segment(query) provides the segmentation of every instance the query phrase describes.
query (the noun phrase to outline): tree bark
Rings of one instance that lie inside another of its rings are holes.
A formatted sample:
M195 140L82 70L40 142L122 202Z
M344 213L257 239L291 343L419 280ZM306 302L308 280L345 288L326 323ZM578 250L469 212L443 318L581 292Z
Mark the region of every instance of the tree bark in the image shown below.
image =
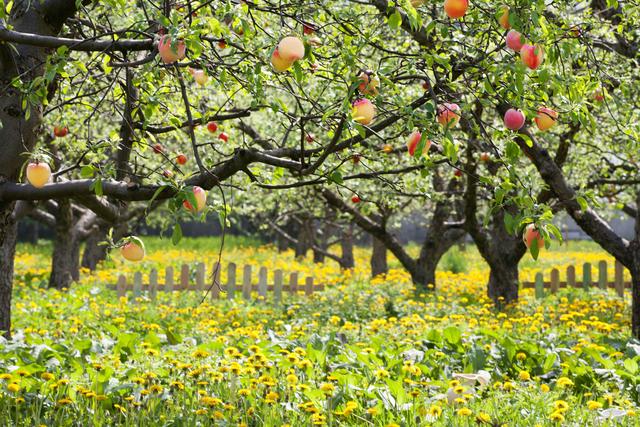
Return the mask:
M104 226L95 226L90 232L85 242L85 246L82 257L81 266L90 270L91 272L95 270L100 262L106 259L107 253L107 245L100 245L100 243L106 241L107 231Z
M53 245L52 264L49 282L49 287L60 289L69 287L74 279L74 264L77 268L77 262L73 261L74 252L78 255L78 249L74 249L74 242L76 238L73 231L73 214L71 204L68 199L63 199L58 201L58 208L56 215L55 235Z
M383 242L376 238L372 236L372 253L370 261L371 271L372 278L380 275L388 273L387 254L387 249Z
M296 258L304 258L309 249L311 248L313 240L313 232L311 223L311 219L306 217L300 219L298 230L297 243L295 249L295 254Z
M355 263L353 249L354 249L353 234L354 232L353 227L353 223L350 223L346 228L343 233L341 241L341 260L340 264L342 269L352 269L355 267Z
M15 221L12 215L14 206L14 202L5 204L0 203L0 332L5 337L10 339L11 329L11 308L12 288L14 269L14 263L17 233L17 229Z
M489 297L493 300L499 309L503 308L505 304L509 304L518 300L519 280L519 272L518 263L506 261L493 261L490 265L490 275L487 288Z
M632 251L633 261L633 268L630 270L632 278L632 334L636 339L640 339L640 190L638 190L636 194L636 207L635 230L635 235L633 240L630 245Z

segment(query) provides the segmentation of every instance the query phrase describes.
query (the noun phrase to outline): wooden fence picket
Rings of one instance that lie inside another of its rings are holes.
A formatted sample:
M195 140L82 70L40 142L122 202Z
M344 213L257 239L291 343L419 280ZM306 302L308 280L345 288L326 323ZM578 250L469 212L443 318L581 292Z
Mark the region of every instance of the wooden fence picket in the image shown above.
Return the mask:
M591 288L592 284L591 264L587 262L583 264L583 278L582 285L583 289L587 289Z
M235 296L236 278L236 263L229 263L228 267L227 276L227 288L226 290L228 299L233 300Z
M158 278L158 274L157 269L153 268L150 272L149 277L149 293L151 301L154 302L156 301L157 294Z
M208 286L211 286L211 299L219 299L221 286L220 281L220 275L221 265L216 261L213 266L212 275L212 283Z
M137 272L134 274L134 278L133 293L134 298L137 298L141 296L142 278L142 274L141 272Z
M290 294L294 295L297 293L297 289L298 273L292 273L290 276L289 286L289 290Z
M274 300L276 304L279 304L281 300L282 296L283 274L282 270L279 269L274 271Z
M308 277L306 278L305 289L305 295L309 296L310 295L312 294L314 290L313 287L313 277Z
M204 263L201 262L196 265L196 290L200 292L202 292L205 288L205 267Z
M265 299L266 299L267 293L267 271L266 267L261 267L259 271L258 292L259 296Z
M117 294L118 298L122 297L126 295L126 279L124 275L119 275L117 285Z
M542 273L538 272L535 276L535 299L539 299L544 297L544 278Z
M566 276L567 274L567 287L572 287L572 288L576 287L576 281L575 266L571 265L567 267Z
M607 265L606 261L602 260L598 263L598 287L601 289L606 289L608 286L608 282Z
M251 283L252 269L251 265L245 265L243 271L243 282L242 287L243 297L245 300L249 300L251 296Z
M555 268L551 270L550 285L550 290L552 294L554 294L558 292L560 284L560 273L558 269Z
M165 292L168 292L171 296L174 288L174 270L172 266L168 266L165 270L165 287L164 285Z
M189 267L187 264L183 264L181 268L180 281L180 289L182 290L186 290L188 289L189 281Z

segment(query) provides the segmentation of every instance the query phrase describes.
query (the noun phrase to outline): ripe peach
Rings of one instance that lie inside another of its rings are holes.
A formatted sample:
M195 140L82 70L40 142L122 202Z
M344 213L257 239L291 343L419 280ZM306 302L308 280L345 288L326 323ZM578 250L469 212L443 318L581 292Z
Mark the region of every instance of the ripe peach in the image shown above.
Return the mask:
M26 169L26 175L27 179L32 186L36 188L41 188L49 181L51 174L51 170L48 164L43 162L36 162L38 161L29 163Z
M450 128L454 127L458 122L460 118L459 114L460 108L457 104L453 103L445 103L438 107L437 117L437 121L443 126Z
M219 134L218 138L223 141L226 142L228 142L229 135L224 132L223 132Z
M482 162L486 162L490 161L491 157L489 153L487 152L482 152L480 155L480 159Z
M361 82L358 87L358 89L362 94L369 95L377 95L380 82L377 76L373 75L373 72L369 71L363 71L358 77Z
M557 120L558 116L558 112L548 108L544 107L540 107L537 112L537 115L534 120L539 130L544 131L549 129L554 126Z
M133 238L120 248L121 255L128 261L136 262L140 261L144 258L145 254L145 250L143 242L137 238Z
M208 75L206 74L204 70L198 69L193 69L189 68L189 71L198 85L203 86L207 83L208 79Z
M544 57L544 51L542 47L538 45L524 44L521 49L520 53L522 62L531 69L537 69L543 61Z
M524 43L524 39L520 32L514 30L510 30L507 34L506 39L506 46L513 51L520 52L522 47Z
M280 54L278 47L276 47L272 53L271 58L271 62L273 69L277 72L283 72L290 68L294 61L284 59Z
M468 0L444 0L444 10L448 17L452 19L459 19L465 15L469 4Z
M357 203L356 204L360 202L362 200L358 197L360 196L354 195L351 199L353 203Z
M386 144L382 146L382 151L388 154L393 152L393 146L390 144Z
M366 98L362 98L353 102L352 116L354 121L364 125L369 125L373 121L375 117L376 111L374 104Z
M298 37L289 36L284 38L279 42L278 47L279 54L283 60L293 62L303 58L305 54L305 50L304 43Z
M504 118L504 124L508 129L516 131L520 129L524 126L525 122L525 116L521 111L511 108L505 113Z
M462 170L458 169L457 168L454 172L454 176L459 178L463 176L463 174Z
M530 248L535 240L537 241L537 248L540 249L544 248L544 238L540 234L538 230L536 229L535 224L529 224L525 229L523 236L523 240L527 248Z
M408 152L410 156L414 156L417 148L422 137L421 131L413 131L409 137L407 144ZM425 142L425 145L422 152L424 154L428 151L431 145L431 141L427 139Z
M183 154L179 154L176 158L176 160L179 165L183 165L187 163L187 157Z
M499 23L501 27L507 30L511 28L511 26L509 22L509 18L510 8L507 6L503 6L502 11L503 9L503 14L501 15L499 19Z
M68 133L69 131L67 127L65 126L54 126L54 136L57 137L65 137Z
M196 207L195 212L201 212L206 206L206 202L207 194L205 190L198 186L194 186L192 190L194 196L196 200ZM193 206L186 198L183 202L184 207L190 211L194 212Z
M207 128L209 132L214 133L217 131L218 127L218 125L214 122L212 121L207 123Z
M163 35L158 43L158 49L160 56L162 60L165 64L170 64L180 60L184 59L186 55L186 45L184 40L177 40L174 43L169 35Z

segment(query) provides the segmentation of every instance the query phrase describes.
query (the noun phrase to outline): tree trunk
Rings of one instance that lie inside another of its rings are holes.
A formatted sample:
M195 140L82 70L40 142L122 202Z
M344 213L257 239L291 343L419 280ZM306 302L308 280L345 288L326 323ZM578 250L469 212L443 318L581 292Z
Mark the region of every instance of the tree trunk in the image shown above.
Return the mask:
M635 235L633 240L630 245L633 255L633 268L630 270L632 278L632 334L636 339L640 339L640 189L636 194L636 207L635 230Z
M67 198L58 202L52 260L52 267L49 282L49 286L57 289L68 288L73 281L74 272L73 271L74 265L77 266L77 263L72 260L75 251L77 255L77 250L74 251L74 245L75 236L73 230L73 215L70 201Z
M11 307L12 285L14 270L14 263L17 234L17 229L16 224L12 216L14 203L0 204L0 331L5 338L10 338L11 330Z
M341 257L342 261L340 263L342 269L352 269L355 267L355 263L353 249L354 249L353 234L353 225L351 222L347 227L343 234L341 241Z
M328 241L331 234L331 225L325 222L322 227L316 235L315 244L316 246L326 252L329 246ZM320 251L313 250L313 259L314 263L323 263L325 260L325 255Z
M276 244L278 252L283 252L287 250L289 246L288 242L281 234L277 233L276 236Z
M490 275L488 283L488 295L495 303L500 310L507 304L514 302L518 300L519 281L519 272L518 263L507 260L494 260L491 265Z
M371 273L372 277L388 273L387 256L387 249L383 242L376 238L372 236L372 253L370 261L371 269Z
M416 263L416 268L409 271L411 275L413 283L416 285L416 295L418 296L427 291L432 292L435 290L436 276L436 271L438 263L441 257L434 253L434 257L425 258L421 263Z
M94 271L97 267L98 263L106 259L107 253L107 245L100 245L100 243L105 241L106 239L107 232L104 227L94 227L87 238L83 253L81 265L83 268L87 268L91 271Z
M296 258L304 258L309 249L311 248L313 240L313 232L311 224L311 220L307 218L303 218L300 223L298 231L297 242L295 249L295 254Z

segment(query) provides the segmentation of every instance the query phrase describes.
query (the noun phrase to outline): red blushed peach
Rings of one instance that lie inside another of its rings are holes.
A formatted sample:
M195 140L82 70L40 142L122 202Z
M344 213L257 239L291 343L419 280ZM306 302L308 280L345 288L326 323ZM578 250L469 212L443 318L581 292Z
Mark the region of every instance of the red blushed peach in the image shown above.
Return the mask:
M206 206L206 202L207 194L205 190L198 186L194 186L192 190L194 196L196 200L196 207L195 211L192 204L188 200L184 200L183 204L185 208L193 212L201 212Z
M26 176L28 181L33 187L37 188L41 188L49 181L51 174L51 169L47 163L39 162L33 162L29 163L26 169Z
M537 247L539 250L544 248L544 239L536 228L534 224L529 224L525 229L523 236L523 240L527 248L530 248L535 240L537 241Z
M417 148L422 137L421 131L415 131L410 134L407 145L408 152L410 156L414 156ZM425 140L425 145L422 152L427 153L431 145L431 140Z
M272 66L275 71L280 73L285 71L291 67L294 61L286 60L280 54L277 46L272 53L271 58L271 62Z
M544 131L549 129L554 126L557 120L558 116L558 112L551 109L544 107L540 107L537 112L537 115L534 120L539 130Z
M358 78L361 82L358 87L358 89L362 94L369 95L377 95L378 92L378 88L380 84L380 80L371 72L367 72L365 71L360 74Z
M509 22L509 18L510 8L507 6L503 6L502 11L503 9L503 14L501 15L499 19L499 23L501 27L507 30L511 28L511 26Z
M357 100L352 103L352 107L353 105L352 114L353 120L363 125L368 125L372 122L375 117L376 112L375 105L365 98Z
M504 116L504 123L507 128L511 130L516 131L523 127L525 122L525 118L524 114L520 111L512 108L507 111Z
M468 0L445 0L444 5L444 10L447 16L452 19L459 19L465 15L469 4Z
M185 58L186 54L186 45L184 40L177 40L174 43L169 35L163 35L158 43L158 49L160 56L162 60L165 64L170 64Z
M303 58L305 54L305 50L304 43L297 37L290 36L284 38L279 42L278 47L279 54L283 60L293 62Z
M538 45L524 44L520 51L521 59L524 64L531 69L536 69L540 66L543 61L544 57L544 51L542 47Z
M133 239L120 248L121 255L128 261L136 262L140 261L144 258L145 254L145 250L144 245L141 240L136 238L134 241Z
M517 52L520 52L522 47L524 43L524 39L519 31L511 30L507 33L506 40L506 45L508 48Z
M459 114L460 108L457 104L453 103L445 103L438 107L437 117L437 121L443 126L450 128L454 127L458 122L460 118Z

